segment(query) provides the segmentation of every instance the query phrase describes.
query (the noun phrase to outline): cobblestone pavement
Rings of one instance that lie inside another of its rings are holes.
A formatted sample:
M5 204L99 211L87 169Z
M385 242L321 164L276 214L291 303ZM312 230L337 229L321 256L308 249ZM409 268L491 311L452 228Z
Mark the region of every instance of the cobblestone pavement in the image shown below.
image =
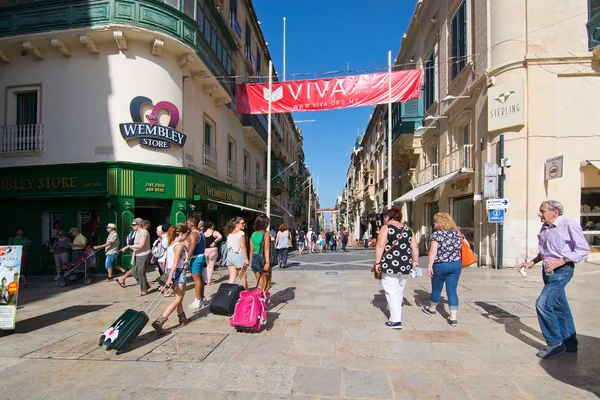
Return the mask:
M457 327L453 328L445 322L445 311L429 317L419 310L427 302L430 288L429 278L409 279L406 287L402 331L386 329L386 304L382 289L368 271L374 251L354 249L345 254L331 253L291 257L289 269L275 268L268 328L259 334L235 333L225 317L209 314L206 307L195 313L187 312L193 322L162 337L146 327L129 352L119 356L98 346L98 337L126 308L143 309L153 296L138 298L133 278L124 290L115 283L75 284L62 289L47 278L33 278L29 287L21 292L16 333L0 338L0 399L313 399L409 399L413 398L470 399L506 398L521 399L591 399L600 397L600 310L594 307L600 290L598 265L581 264L567 289L581 342L579 354L563 354L552 360L539 360L534 354L544 345L535 315L534 302L542 286L539 267L523 279L514 269L500 270L470 267L462 272L459 290L461 305ZM175 326L177 316L172 316L166 325ZM208 296L214 295L217 286L208 288ZM192 301L190 291L184 303Z

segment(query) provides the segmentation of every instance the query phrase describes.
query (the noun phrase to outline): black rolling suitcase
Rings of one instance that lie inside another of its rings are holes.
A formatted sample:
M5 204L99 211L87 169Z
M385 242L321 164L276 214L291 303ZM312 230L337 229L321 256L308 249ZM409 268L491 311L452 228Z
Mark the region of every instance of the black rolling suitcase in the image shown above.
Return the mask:
M149 321L149 315L157 308L161 301L169 291L170 288L161 293L160 292L144 311L138 311L131 309L126 310L101 336L99 340L99 346L105 345L107 351L115 348L117 356L127 351L139 334Z
M227 283L222 283L219 287L215 295L210 304L210 312L214 314L221 315L232 316L234 312L235 306L239 298L240 294L244 289L242 285L235 283L231 284Z

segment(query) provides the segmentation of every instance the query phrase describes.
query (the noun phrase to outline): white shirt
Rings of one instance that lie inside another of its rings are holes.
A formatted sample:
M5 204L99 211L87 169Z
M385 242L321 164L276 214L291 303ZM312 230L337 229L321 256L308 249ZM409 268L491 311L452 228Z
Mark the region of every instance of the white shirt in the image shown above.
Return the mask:
M241 253L241 244L243 239L245 235L244 231L240 231L234 234L229 234L227 238L227 243L228 249L229 249L237 253Z
M174 255L175 257L174 250L176 245L180 244L180 242L176 242L167 248L166 255L166 265L168 269L172 269L174 265ZM185 260L186 254L185 250L182 250L181 256L180 258L175 266L176 269L181 269L185 267Z

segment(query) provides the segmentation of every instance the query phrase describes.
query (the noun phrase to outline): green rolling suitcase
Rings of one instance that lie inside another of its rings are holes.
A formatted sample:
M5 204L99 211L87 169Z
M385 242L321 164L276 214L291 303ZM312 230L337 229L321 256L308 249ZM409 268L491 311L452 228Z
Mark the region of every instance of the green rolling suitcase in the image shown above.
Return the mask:
M157 308L161 301L170 290L171 286L162 293L159 292L156 297L144 311L137 311L133 309L127 309L101 336L99 340L99 346L105 345L107 351L115 349L117 355L125 353L149 321L149 315Z

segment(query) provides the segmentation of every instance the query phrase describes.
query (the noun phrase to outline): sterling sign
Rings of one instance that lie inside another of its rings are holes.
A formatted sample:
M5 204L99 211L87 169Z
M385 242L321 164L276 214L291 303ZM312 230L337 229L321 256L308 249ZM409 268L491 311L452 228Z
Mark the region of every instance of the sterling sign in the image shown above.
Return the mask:
M143 96L137 96L130 102L130 112L133 123L123 123L119 125L121 134L125 140L138 139L139 144L146 147L162 149L170 148L172 143L173 144L183 147L186 141L186 135L176 130L180 116L179 111L175 105L166 101L161 101L154 105L151 99ZM170 120L167 127L159 125L158 112L163 109L169 112ZM151 112L143 117L141 110L144 104L149 104L153 106ZM148 121L148 123L143 122L145 117Z
M525 114L524 105L524 83L521 79L510 83L502 84L492 87L488 89L488 131L493 131L517 126L521 126L525 124L524 119Z

